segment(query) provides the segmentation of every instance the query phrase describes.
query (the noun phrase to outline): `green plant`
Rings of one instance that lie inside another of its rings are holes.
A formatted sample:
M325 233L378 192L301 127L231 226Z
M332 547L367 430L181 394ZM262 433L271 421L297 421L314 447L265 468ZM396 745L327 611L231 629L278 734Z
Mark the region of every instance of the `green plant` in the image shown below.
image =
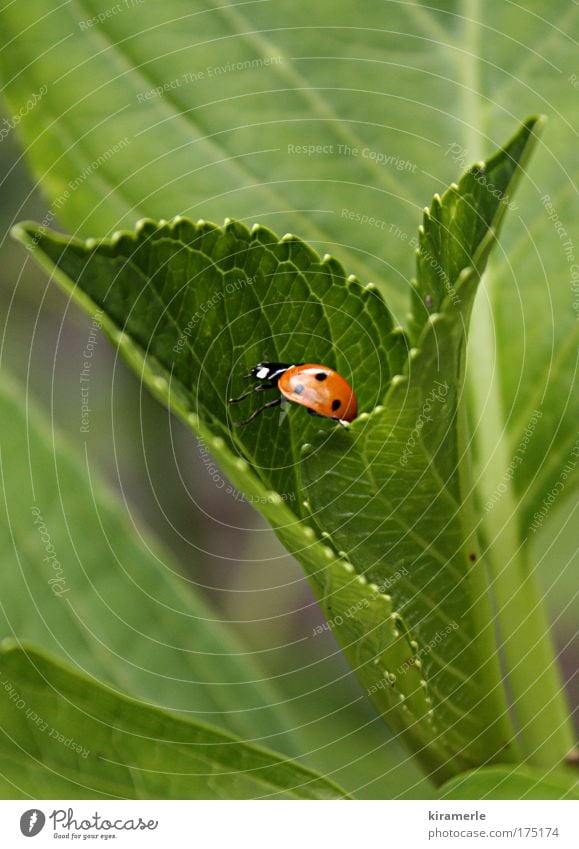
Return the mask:
M396 318L402 299L394 286L358 283L383 273L375 238L384 229L383 204L397 180L369 154L365 157L350 124L336 122L328 104L309 88L299 95L312 115L322 119L319 144L337 146L340 160L379 180L376 207L342 206L341 222L320 228L315 217L291 211L285 219L324 243L365 218L359 253L345 250L345 263L318 253L295 235L279 238L269 227L229 221L222 227L182 215L166 223L159 215L202 207L180 153L185 111L179 87L147 99L166 126L148 138L147 163L163 157L161 145L178 152L153 181L149 166L121 174L136 138L151 131L130 124L140 113L132 103L163 78L181 79L179 49L172 55L173 71L140 58L141 41L116 33L112 52L129 70L112 81L113 90L132 104L121 120L133 135L119 136L119 126L105 125L110 137L97 139L88 115L102 97L93 77L109 80L106 56L88 54L91 41L79 43L94 71L85 95L75 89L73 114L49 125L29 151L32 166L46 178L53 211L79 227L74 238L49 230L51 219L19 225L13 232L85 311L102 316L102 329L151 392L199 435L234 485L249 496L305 570L328 621L377 710L438 785L452 778L447 793L482 793L486 764L500 793L528 795L545 776L545 793L572 793L573 779L563 766L574 740L532 567L528 528L560 466L543 464L539 445L550 438L550 415L558 415L561 445L571 451L574 422L552 380L538 416L534 405L505 417L514 378L512 368L498 388L492 374L494 308L487 305L498 298L496 274L475 307L475 296L491 250L542 127L542 119L529 118L502 150L470 168L426 209L417 240L410 236L412 211L396 209L401 274L416 247L417 264L408 322ZM315 359L338 369L354 383L362 413L347 430L319 424L296 409L283 416L262 416L253 427L234 429L227 399L241 387L239 375L261 359L293 362L311 349L314 337ZM216 201L231 181L250 186L249 168L234 156L205 171L209 215L224 207ZM323 796L346 794L290 765L272 792L295 791L309 782ZM234 204L238 218L252 211L256 196L266 209L277 205L280 188L264 179ZM7 650L3 673L32 687L24 655ZM214 154L219 132L205 131L195 140L199 162ZM84 127L81 162L66 152L67 134ZM243 49L276 56L264 35L250 34ZM456 170L478 142L447 146ZM92 238L137 218L134 198L148 218L107 238ZM48 59L27 65L26 85L41 81ZM532 420L520 474L507 474ZM48 91L35 107L50 118L58 107ZM111 792L89 768L88 782L93 792ZM273 733L283 733L284 722L267 710ZM227 6L227 23L239 27L241 12ZM16 734L26 726L6 701ZM16 104L22 83L17 77L7 91ZM91 170L91 156L117 149ZM297 88L301 80L293 68L282 71ZM163 794L159 785L142 789L142 795ZM477 29L466 24L465 38L476 41ZM274 773L276 755L260 753ZM50 16L55 31L64 24L57 15ZM288 205L302 209L288 188ZM267 690L259 690L259 703L267 704ZM474 357L467 363L468 332ZM75 686L72 673L56 672ZM557 374L565 385L568 365ZM187 792L166 786L166 795ZM538 771L521 771L523 761Z

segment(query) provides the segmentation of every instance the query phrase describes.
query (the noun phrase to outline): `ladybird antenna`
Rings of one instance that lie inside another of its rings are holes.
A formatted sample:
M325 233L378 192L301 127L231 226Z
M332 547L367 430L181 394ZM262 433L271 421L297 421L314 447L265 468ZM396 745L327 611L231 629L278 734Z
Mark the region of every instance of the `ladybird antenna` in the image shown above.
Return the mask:
M228 404L232 404L240 402L244 400L248 397L253 394L254 389L252 389L247 392L236 398L229 398L228 400Z
M278 388L275 384L269 384L265 383L263 384L258 384L238 398L231 398L227 400L229 404L237 403L244 400L253 394L253 393L260 392Z

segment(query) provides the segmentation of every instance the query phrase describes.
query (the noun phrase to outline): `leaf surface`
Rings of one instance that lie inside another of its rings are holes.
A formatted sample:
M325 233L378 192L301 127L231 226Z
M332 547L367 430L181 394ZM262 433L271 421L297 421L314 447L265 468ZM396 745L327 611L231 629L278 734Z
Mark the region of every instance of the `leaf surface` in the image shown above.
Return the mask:
M273 689L242 646L201 599L160 544L143 534L137 535L118 499L100 480L94 469L75 454L30 402L24 408L22 387L7 381L5 371L0 382L0 420L2 424L0 467L3 489L0 528L2 567L0 571L0 635L36 642L85 671L139 698L222 726L253 739L270 738L277 747L292 747Z
M500 204L480 209L484 224L469 228L452 211L472 196L468 177L428 214L423 236L437 239L442 263L449 263L458 299L442 298L438 312L431 313L409 358L405 339L373 286L364 288L328 256L322 260L295 236L278 240L271 231L230 222L224 227L178 219L168 223L142 222L137 231L98 242L59 236L35 224L21 225L15 233L55 274L57 281L87 309L105 311L103 328L154 393L200 433L237 487L247 492L305 568L330 622L378 709L431 770L443 777L489 758L504 760L514 756L495 651L483 569L469 502L469 477L461 399L468 320L477 284L502 214ZM237 393L238 375L262 360L285 362L321 361L343 373L355 387L362 416L346 431L308 418L300 406L280 415L266 410L253 424L238 428L226 398ZM501 172L503 192L510 193L533 142L531 119L488 167ZM459 230L436 223L449 210ZM462 239L458 261L450 262L458 231ZM419 265L418 286L431 287ZM476 268L457 266L477 255ZM314 447L302 458L303 442Z
M157 373L156 384L161 394L174 395L174 403L201 418L234 453L244 452L261 480L302 513L295 464L296 446L319 428L299 410L266 412L252 426L236 429L234 424L275 396L257 393L237 409L228 405L228 397L239 395L249 387L244 375L256 362L320 362L339 371L355 386L360 410L370 410L381 400L392 374L401 367L406 355L404 335L393 328L392 318L376 288L360 286L332 257L320 258L297 237L279 238L259 225L250 232L239 222L228 222L223 229L201 220L196 225L184 218L167 223L141 222L135 233L121 232L110 241L80 240L57 236L32 223L17 229L15 234L46 258L49 267L57 266L68 291L75 280L84 306L106 312L105 328L128 357L147 355Z
M531 180L527 182L487 279L485 295L492 311L493 350L483 336L471 339L472 359L493 364L491 383L507 445L492 454L493 475L480 498L484 504L516 462L511 489L520 504L519 539L525 539L536 514L550 513L549 493L555 488L558 502L572 497L577 481L577 407L572 394L577 364L577 246L572 234L579 212L577 193L576 47L579 30L579 5L568 2L554 19L550 0L537 0L532 7L490 2L362 4L363 24L357 7L297 0L286 11L271 3L189 3L186 10L178 0L145 4L105 17L97 0L54 4L46 0L30 0L24 17L17 3L0 3L5 44L0 59L9 122L22 139L28 159L49 200L46 224L57 218L80 236L111 233L145 216L157 220L179 214L222 221L226 216L302 235L323 254L328 249L362 280L375 280L401 325L414 272L410 246L421 204L508 135L517 116L545 111L550 119ZM482 395L475 415L476 441L485 455L484 431L496 433L482 414L489 387L475 372L467 379ZM535 434L528 444L525 433L531 421ZM522 443L526 461L516 463ZM534 410L543 414L533 426Z
M0 696L2 772L2 793L21 799L23 793L35 798L224 799L320 799L343 798L346 794L331 782L276 753L246 743L211 726L182 719L129 698L57 662L31 646L20 647L12 640L3 642L0 652Z
M442 799L473 800L499 799L512 800L523 799L546 800L579 799L579 787L577 779L572 773L554 770L548 773L525 766L515 768L495 767L483 768L457 776L442 786L440 793Z

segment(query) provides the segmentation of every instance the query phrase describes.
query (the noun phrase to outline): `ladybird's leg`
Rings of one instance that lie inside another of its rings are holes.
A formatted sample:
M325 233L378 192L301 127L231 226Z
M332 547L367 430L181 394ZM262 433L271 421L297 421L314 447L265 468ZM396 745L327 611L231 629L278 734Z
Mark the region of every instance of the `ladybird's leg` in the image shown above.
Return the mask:
M247 424L251 422L260 414L265 410L271 408L282 405L283 397L279 397L268 402L261 407L256 410L250 417L242 421L234 422L234 426L238 427Z
M263 383L255 386L250 390L238 398L234 398L228 399L228 404L237 403L244 400L251 395L256 392L260 392L268 390L277 388L277 385L273 383Z
M323 418L343 424L343 422L338 417L330 416L316 412L316 411L310 408L306 408L308 413L312 416Z
M309 415L316 417L324 418L329 419L336 422L342 426L342 427L347 428L349 424L345 422L338 417L328 416L321 414L310 408L306 408Z

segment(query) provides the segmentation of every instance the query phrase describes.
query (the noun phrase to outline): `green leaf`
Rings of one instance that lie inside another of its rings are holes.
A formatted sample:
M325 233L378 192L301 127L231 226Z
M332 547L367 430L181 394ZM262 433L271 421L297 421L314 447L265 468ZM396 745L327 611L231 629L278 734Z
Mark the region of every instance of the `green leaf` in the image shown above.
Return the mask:
M386 609L378 653L359 653L358 669L371 695L379 687L390 720L397 723L414 748L425 747L420 756L426 761L429 753L449 772L487 759L508 760L516 756L516 745L509 730L492 637L492 620L485 591L484 567L468 502L467 480L457 479L465 458L459 459L458 412L460 356L464 343L464 328L458 316L445 311L431 316L418 348L412 350L409 368L394 383L383 404L368 419L355 422L348 433L338 433L315 441L302 466L311 510L319 526L328 531L334 547L345 552L357 572L374 592L385 587L391 601ZM328 581L327 602L338 605L340 587ZM465 276L460 292L477 283L472 274ZM433 446L440 432L448 434L438 448ZM402 661L395 653L402 648Z
M427 335L428 320L439 311L448 312L460 323L463 333L459 331L451 350L432 353L444 365L445 356L451 369L456 366L456 379L451 381L460 389L464 380L467 332L479 282L499 233L508 207L514 206L513 197L521 176L526 167L544 123L542 118L530 117L509 142L486 161L482 161L472 167L440 197L436 194L430 207L425 209L422 224L419 230L419 246L417 250L417 277L412 290L412 313L410 319L410 331L414 342L419 346L421 334ZM442 479L454 487L454 494L458 497L458 474L463 452L468 451L466 433L462 433L462 445L456 441L456 429L443 419L437 428L426 422L420 433ZM452 406L456 409L458 405L456 398Z
M456 307L467 292L456 291L464 268L472 268L480 278L484 269L508 208L515 205L513 201L514 192L535 146L533 138L543 129L544 119L530 117L508 144L487 160L474 165L441 196L435 195L431 206L425 210L422 226L419 231L419 246L417 252L417 278L413 288L412 313L410 325L414 340L418 340L430 313L439 311L449 299ZM476 288L469 287L470 299L461 307L466 320L470 314Z
M543 413L509 487L521 509L516 520L520 543L539 513L539 529L548 518L553 487L558 502L573 496L579 463L560 479L575 458L577 407L571 402L577 335L577 246L571 234L578 217L576 131L571 120L576 96L576 42L579 35L579 5L570 2L554 17L550 0L535 0L531 9L499 0L365 5L362 28L357 8L323 1L296 0L286 10L273 3L220 4L167 0L105 16L96 0L54 5L48 0L30 0L23 16L19 5L5 0L0 13L5 42L0 58L9 123L22 138L26 156L50 201L46 224L57 218L80 235L106 234L146 216L157 220L178 213L195 218L257 220L281 232L294 231L336 256L363 280L376 279L401 323L413 270L409 245L415 232L416 209L492 146L499 147L518 115L547 111L549 123L531 181L527 182L484 288L493 316L490 351L483 334L471 340L472 362L494 364L488 382L475 373L469 381L479 396L474 439L485 467L486 433L494 450L481 497L484 505L509 472L535 409ZM484 404L489 383L500 412L500 443L488 419L495 404Z
M228 406L227 400L248 388L243 376L256 361L321 362L340 371L355 386L360 409L370 411L384 396L391 374L400 369L406 356L404 333L393 327L391 316L374 286L363 287L330 256L321 258L300 239L289 235L281 239L260 225L249 230L238 222L228 221L223 229L202 220L196 224L180 217L168 223L140 222L135 233L119 232L112 240L86 241L59 236L34 223L19 225L13 232L42 258L49 269L58 268L57 277L88 311L105 310L103 327L130 363L140 371L144 353L156 375L150 382L153 390L194 423L200 418L232 453L241 453L250 461L260 481L290 505L299 516L303 512L295 462L301 442L317 432L319 425L300 410L264 415L251 427L235 429L233 424L264 403L259 393L240 409ZM71 281L79 283L73 291Z
M520 545L539 511L538 530L548 519L552 503L570 497L577 479L574 457L577 411L570 402L577 328L573 268L576 250L569 234L579 211L574 190L576 133L568 117L576 94L574 82L578 6L570 4L555 21L548 0L536 2L532 10L510 4L464 0L455 6L435 3L369 4L361 29L358 8L297 0L287 12L273 4L217 5L189 4L186 15L176 0L139 8L138 27L131 12L91 21L101 8L94 2L54 7L45 0L32 0L24 19L16 3L2 5L2 23L8 42L0 57L10 115L16 116L28 156L52 202L45 223L57 216L83 234L110 232L144 214L157 219L177 211L222 219L226 214L300 232L336 252L363 279L375 278L398 314L412 273L409 246L414 231L415 208L506 135L516 112L548 111L550 120L534 173L501 240L504 253L494 259L476 308L467 383L470 398L476 501L495 585L500 571L518 560ZM529 563L521 563L497 593L506 631L529 646L544 628L536 591L528 592ZM553 692L544 681L550 650L519 664L520 692L533 680L537 694ZM503 485L508 493L483 515L485 507ZM31 110L22 107L38 91L42 95ZM523 444L525 461L510 472ZM529 611L530 628L521 623L521 610ZM527 445L525 433L531 422L534 436ZM533 723L529 711L521 725Z
M329 620L369 693L383 714L438 779L489 759L512 759L515 751L506 716L481 563L470 562L480 551L466 494L469 486L463 454L465 435L457 424L468 314L501 211L493 206L486 215L484 227L474 227L462 246L465 257L480 255L476 271L465 267L456 281L457 301L448 298L428 320L407 367L405 342L374 287L364 289L328 256L322 260L295 236L280 240L261 226L250 231L234 221L224 227L178 219L170 223L141 222L135 234L119 233L111 240L85 242L51 233L35 224L22 225L14 231L86 310L104 310L103 328L156 395L201 434L236 485L248 492L308 573ZM264 414L251 426L232 428L226 398L238 393L238 375L259 360L324 362L346 375L356 388L362 414L348 431L308 419L300 407L281 417ZM526 123L506 150L491 160L490 172L500 162L504 191L509 193L531 145L533 121ZM443 256L449 255L444 242L457 237L450 229L438 236ZM454 189L439 208L441 215L458 200ZM306 439L316 446L302 463L300 449ZM472 195L469 179L461 183L466 199Z
M21 798L24 794L37 798L91 798L250 799L255 798L318 799L343 798L345 793L332 783L276 753L250 745L209 725L188 721L125 696L58 662L31 646L21 647L9 639L0 648L0 697L2 777L0 781L4 797Z
M317 441L302 470L316 524L328 531L335 547L345 551L358 572L378 586L391 585L410 645L414 644L420 672L410 684L406 673L413 653L403 667L403 684L398 687L399 671L391 669L392 701L401 696L413 719L405 733L418 745L419 724L433 723L431 744L445 751L450 769L461 764L518 758L521 748L533 763L551 765L562 759L572 745L572 734L548 629L531 575L518 573L519 560L502 538L487 538L477 510L469 452L470 436L463 393L467 331L475 293L507 204L512 204L513 190L533 147L537 120L529 119L505 149L472 170L427 210L421 232L414 302L413 333L417 347L410 350L408 370L393 379L382 408L376 410L366 422L356 421L348 433ZM518 731L510 727L494 642L495 617L499 620ZM497 613L491 610L486 571L491 565ZM424 321L425 311L439 308Z
M440 798L462 800L483 800L492 799L515 800L521 799L548 800L579 799L579 784L577 779L571 772L553 771L546 773L544 771L523 766L511 768L501 767L491 767L479 769L457 776L442 786L440 790Z
M368 656L360 673L369 682L369 694L380 685L372 681L372 665L380 660L387 666L383 679L390 680L390 715L395 717L400 698L408 713L398 724L413 745L438 749L435 759L451 770L469 761L482 762L488 754L500 761L516 756L516 746L509 732L492 638L492 615L486 599L481 546L476 536L474 515L468 499L471 484L466 453L467 435L459 402L463 380L466 330L476 288L503 213L500 205L470 172L426 213L418 261L417 304L441 311L430 316L411 354L407 374L395 378L383 404L365 423L356 422L347 434L338 433L323 441L304 463L303 474L312 511L318 525L328 531L335 547L345 551L357 570L376 587L393 586L391 593L398 603L393 638L402 635L407 642L405 662L393 667L387 638L378 656ZM504 202L512 195L519 159L527 160L535 120L529 121L505 149L476 171L493 177ZM430 276L425 257L431 258L440 274ZM439 276L451 284L448 293ZM328 597L335 588L327 586Z
M0 635L34 641L92 674L131 694L156 704L223 726L250 739L270 739L274 746L293 749L274 691L245 650L196 593L163 548L140 530L138 535L118 497L102 484L88 458L81 460L29 401L23 405L24 389L7 381L5 370L0 381L0 413L1 431L0 466L3 488L0 528Z

